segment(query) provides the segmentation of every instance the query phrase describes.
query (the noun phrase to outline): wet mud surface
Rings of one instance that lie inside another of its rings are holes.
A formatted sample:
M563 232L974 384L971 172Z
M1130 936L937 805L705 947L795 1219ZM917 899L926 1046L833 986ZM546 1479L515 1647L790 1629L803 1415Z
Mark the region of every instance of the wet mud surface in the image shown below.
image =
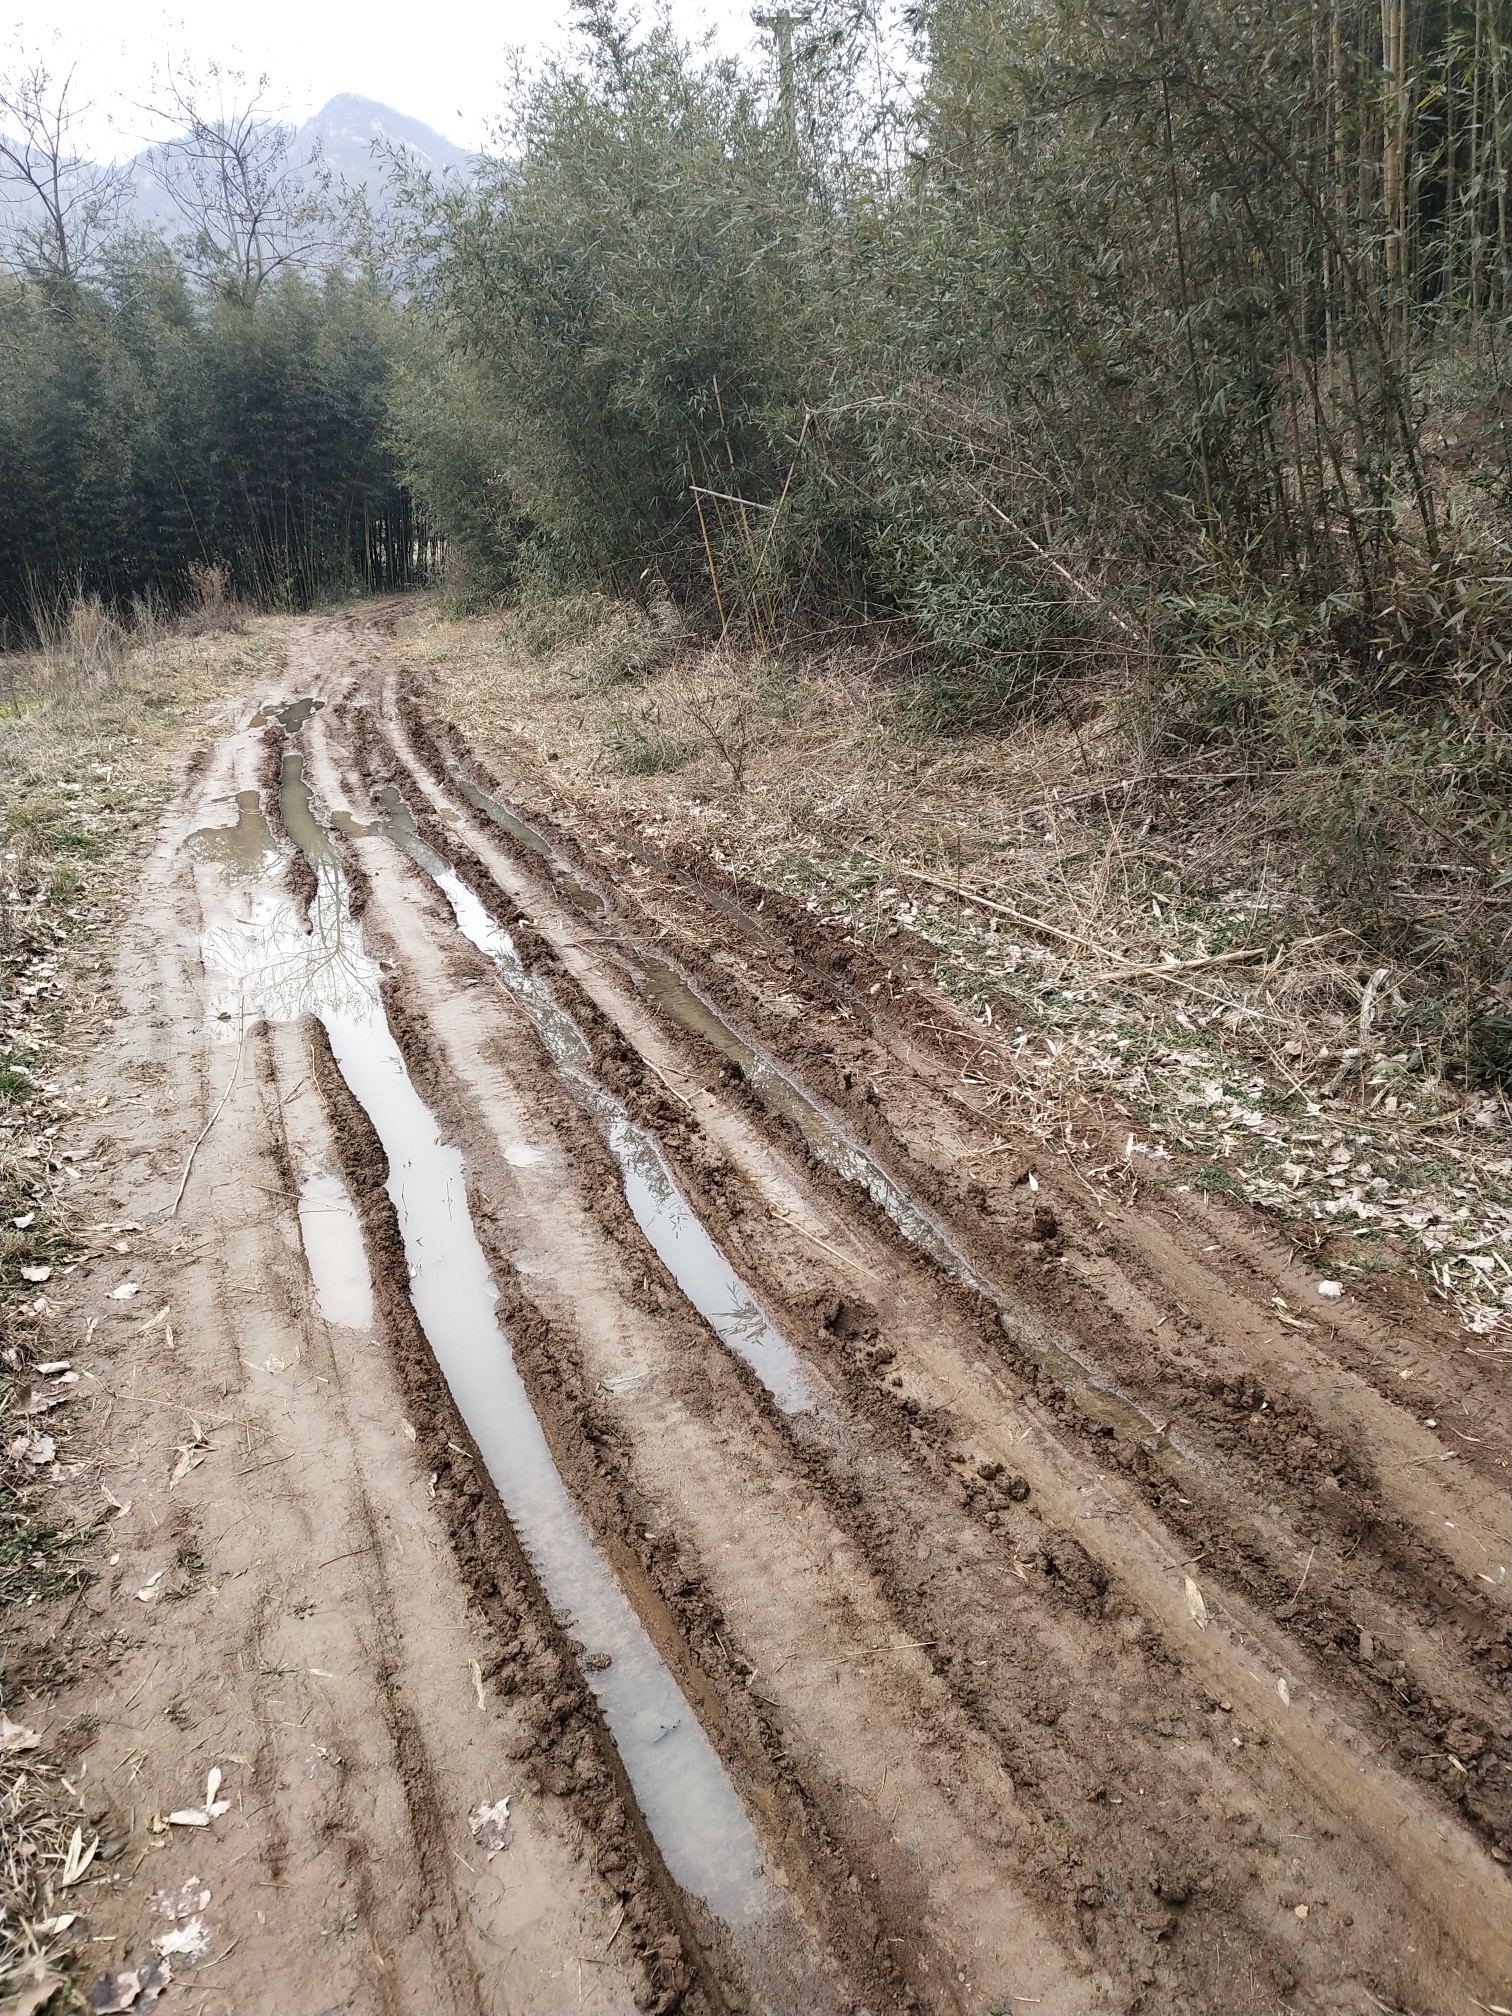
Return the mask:
M363 1670L388 1672L383 1741L407 1784L416 1889L382 2006L1471 2011L1509 2001L1506 1431L1500 1411L1462 1451L1403 1394L1398 1361L1443 1364L1472 1401L1486 1388L1443 1323L1384 1295L1319 1313L1312 1267L1262 1223L1202 1199L1117 1202L973 1102L968 1029L913 974L689 852L665 859L636 836L593 829L507 746L464 747L376 613L306 625L284 682L221 739L166 824L137 955L161 974L189 1140L228 1101L216 1178L276 1167L280 1281L343 1390L391 1389L402 1430L384 1458L453 1606L452 1684L481 1720L416 1736L401 1651L369 1653ZM453 1750L481 1790L505 1785L557 1903L511 1925L514 1988L471 1887L508 1872L513 1846L482 1858L451 1784ZM247 1232L209 1224L177 1265L264 1294ZM368 1993L360 1965L307 1967L311 2009ZM395 1648L404 1643L407 1576L394 1560L382 1602ZM563 1939L592 1959L558 2000ZM342 1597L371 1648L369 1581Z

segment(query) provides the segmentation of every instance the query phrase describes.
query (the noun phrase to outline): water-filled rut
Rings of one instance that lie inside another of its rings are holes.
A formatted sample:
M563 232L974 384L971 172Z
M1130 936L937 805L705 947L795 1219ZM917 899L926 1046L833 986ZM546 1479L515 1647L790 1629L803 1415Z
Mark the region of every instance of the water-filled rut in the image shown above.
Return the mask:
M794 1127L816 1160L869 1197L909 1243L927 1256L947 1278L979 1295L996 1310L1005 1334L1048 1370L1088 1415L1161 1459L1200 1466L1201 1460L1187 1442L1073 1345L1031 1323L1017 1301L973 1264L934 1213L895 1179L835 1115L801 1087L759 1045L736 1029L671 961L627 941L617 946L640 992L668 1021L712 1046L735 1065L764 1107ZM546 838L507 805L451 765L446 777L464 799L516 844L546 863L560 892L579 910L600 919L608 913L605 898L570 869Z
M340 862L314 814L299 753L289 749L283 759L278 792L283 824L315 874L307 922L270 882L232 886L226 914L205 929L201 953L210 982L210 1027L236 1033L259 1017L288 1021L309 1013L324 1025L339 1071L375 1129L389 1166L388 1192L401 1229L415 1313L550 1606L582 1645L581 1664L669 1874L735 1933L793 1916L770 1878L760 1846L736 1791L686 1698L599 1552L556 1466L496 1313L498 1295L470 1216L462 1154L442 1139L434 1116L416 1090L382 1008L379 968L365 951ZM491 949L491 956L510 957L508 943ZM557 1033L567 1043L571 1026L563 1018ZM310 1197L311 1212L330 1198Z
M431 878L446 897L461 933L493 963L502 981L523 1006L541 1042L575 1097L595 1122L615 1158L627 1203L645 1236L685 1296L727 1348L749 1365L784 1413L800 1412L814 1405L814 1382L797 1354L707 1232L678 1187L654 1138L631 1120L621 1101L592 1074L590 1046L576 1022L557 1002L546 980L527 971L508 932L491 919L480 900L443 858L421 838L399 791L388 785L377 794L387 817L370 827L345 819L343 829L354 835L381 834L403 850Z

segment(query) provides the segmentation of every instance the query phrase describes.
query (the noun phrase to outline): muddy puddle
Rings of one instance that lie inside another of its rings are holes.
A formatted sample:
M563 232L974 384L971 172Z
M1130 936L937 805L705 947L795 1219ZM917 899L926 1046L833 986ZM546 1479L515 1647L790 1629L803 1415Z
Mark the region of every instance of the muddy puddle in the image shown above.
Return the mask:
M185 844L197 858L217 862L238 876L249 877L268 872L278 853L278 847L262 811L260 796L256 790L245 790L235 794L238 814L235 824L207 826L191 833Z
M309 790L303 775L303 758L298 750L287 750L280 766L279 793L280 817L287 833L317 872L336 866L336 854L326 834L313 815Z
M323 1319L329 1324L366 1332L375 1320L372 1289L359 1217L344 1183L335 1174L317 1173L307 1176L300 1188L298 1211L303 1246Z
M789 1917L737 1793L683 1694L596 1547L554 1462L496 1313L497 1292L471 1220L462 1153L443 1140L434 1117L415 1089L382 1008L379 967L364 952L340 864L313 811L298 752L289 751L280 772L280 803L286 828L310 861L317 880L306 921L276 887L227 885L231 911L205 930L201 952L217 998L237 1001L239 1030L259 1017L288 1021L312 1013L324 1024L341 1074L372 1122L389 1165L388 1189L403 1236L412 1302L431 1348L553 1612L582 1644L584 1679L598 1701L649 1829L674 1880L732 1928L766 1928ZM314 1178L299 1205L318 1296L329 1320L351 1322L367 1280L365 1257L358 1284L346 1193Z
M325 701L310 697L305 697L282 706L267 706L258 710L248 724L252 730L277 722L287 734L297 733L312 713L325 705Z
M555 1000L546 982L526 972L509 933L490 918L478 897L419 835L403 798L392 785L377 793L388 818L363 832L382 831L434 880L450 904L459 929L493 963L505 985L521 1001L541 1041L580 1104L589 1112L618 1163L627 1203L651 1245L688 1300L728 1349L748 1364L784 1412L796 1413L816 1404L812 1384L796 1351L759 1305L684 1198L652 1135L631 1120L622 1103L593 1075L590 1045L573 1019Z
M266 880L229 885L230 900L215 907L201 939L201 957L207 981L206 1008L208 1024L220 1034L239 1038L260 1015L272 1021L292 1021L307 1013L321 1016L360 1012L379 981L378 969L366 956L342 890L331 874L319 875L306 918L287 894Z

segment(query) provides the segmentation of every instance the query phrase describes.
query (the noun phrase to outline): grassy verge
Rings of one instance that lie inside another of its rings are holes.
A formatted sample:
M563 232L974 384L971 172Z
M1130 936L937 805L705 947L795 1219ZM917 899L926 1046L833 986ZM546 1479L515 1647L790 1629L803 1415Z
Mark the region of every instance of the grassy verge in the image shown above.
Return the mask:
M110 1025L113 936L159 813L177 786L188 749L215 708L278 663L285 625L267 620L240 631L153 639L69 666L53 655L6 659L0 724L0 1434L0 1631L6 1650L0 1677L0 1882L0 1996L36 2010L50 1995L71 1996L63 1968L81 1927L62 1882L79 1813L65 1782L68 1760L45 1728L48 1704L68 1680L67 1632L44 1650L57 1600L77 1593L87 1576L84 1556L93 1517L90 1492L69 1455L71 1380L66 1316L67 1278L83 1244L77 1200L87 1185L70 1129L87 1110L79 1080L84 1058Z
M1141 1182L1228 1192L1284 1220L1343 1277L1407 1268L1480 1339L1512 1331L1512 1109L1504 1086L1457 1070L1442 1033L1452 1021L1411 956L1389 957L1318 870L1338 830L1308 811L1344 788L1322 761L1273 776L1212 752L1162 757L1125 697L1081 691L1058 712L973 728L917 684L893 684L875 656L832 651L803 663L692 648L668 623L585 601L459 621L430 604L403 628L407 650L444 679L448 710L478 747L508 742L533 754L554 785L659 842L694 841L740 874L784 891L878 949L905 944L982 1027L978 1095L1018 1131L1070 1152L1095 1190L1130 1195ZM1505 889L1433 896L1446 866L1443 843L1414 883L1398 863L1389 895L1404 909L1430 902L1441 924L1462 902L1468 931L1506 933ZM1092 1158L1113 1117L1125 1139L1114 1161Z

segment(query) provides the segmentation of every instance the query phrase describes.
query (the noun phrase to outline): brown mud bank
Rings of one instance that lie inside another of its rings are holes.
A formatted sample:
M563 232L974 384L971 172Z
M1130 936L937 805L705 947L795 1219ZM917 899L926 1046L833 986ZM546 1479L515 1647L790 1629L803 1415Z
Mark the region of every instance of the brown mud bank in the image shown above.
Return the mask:
M160 1954L206 2009L754 2008L1471 2011L1509 2001L1506 1444L1499 1415L1461 1450L1382 1366L1461 1367L1448 1325L1383 1296L1318 1302L1315 1268L1240 1209L1192 1197L1109 1202L1071 1158L1011 1135L961 1064L965 1019L895 961L687 847L668 854L554 794L501 740L472 747L449 726L446 688L414 677L381 609L300 626L284 667L216 739L165 821L121 959L126 1014L96 1072L147 1064L161 1098L115 1125L98 1215L135 1228L77 1267L60 1314L99 1393L87 1463L110 1514L90 1588L55 1630L83 1674L67 1699L91 1869L73 1887L103 1972ZM163 1897L194 1877L204 1945L164 1937ZM215 1768L226 1808L183 1821Z

